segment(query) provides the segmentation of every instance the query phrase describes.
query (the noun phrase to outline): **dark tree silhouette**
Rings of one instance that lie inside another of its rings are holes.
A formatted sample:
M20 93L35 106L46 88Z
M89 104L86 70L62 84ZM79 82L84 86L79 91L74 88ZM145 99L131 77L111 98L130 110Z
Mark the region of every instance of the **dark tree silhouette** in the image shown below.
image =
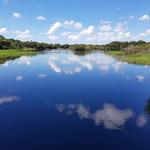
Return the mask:
M145 107L145 111L149 116L150 114L150 97L147 101L147 103Z

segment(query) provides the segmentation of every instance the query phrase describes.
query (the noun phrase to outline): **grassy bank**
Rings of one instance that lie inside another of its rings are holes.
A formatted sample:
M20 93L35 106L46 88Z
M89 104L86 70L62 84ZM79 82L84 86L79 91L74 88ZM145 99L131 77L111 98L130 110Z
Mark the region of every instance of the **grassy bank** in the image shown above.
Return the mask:
M127 54L123 51L105 51L106 54L110 55L115 57L121 61L127 62L131 64L150 65L150 52L146 52L131 54ZM0 50L0 64L4 63L9 60L13 60L22 56L30 56L37 55L39 52L32 50L26 50L17 49L13 50Z
M123 51L106 51L105 53L116 57L118 59L122 61L127 62L130 64L134 64L145 65L150 65L150 51L149 53L147 52L143 53L145 52L132 54L127 54Z
M4 63L8 60L12 60L18 58L22 56L30 56L38 54L38 52L30 50L25 50L17 49L15 50L0 50L0 63Z

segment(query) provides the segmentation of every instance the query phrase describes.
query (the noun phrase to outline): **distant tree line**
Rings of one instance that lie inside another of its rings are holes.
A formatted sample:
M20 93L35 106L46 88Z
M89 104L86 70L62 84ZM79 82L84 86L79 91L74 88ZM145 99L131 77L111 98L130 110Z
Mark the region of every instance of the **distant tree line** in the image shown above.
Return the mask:
M78 45L71 45L69 48L76 51L82 51L95 50L110 51L123 51L128 54L136 53L141 52L150 52L150 43L148 42L146 42L141 40L139 41L123 42L115 41L105 45L86 45L82 44Z
M39 51L42 50L51 49L55 49L60 45L54 44L41 43L32 41L25 41L25 42L18 40L11 39L7 39L2 36L0 36L0 50L11 49L20 49L39 50Z
M128 55L128 53L130 54L143 51L150 51L150 44L149 42L141 41L143 40L138 41L124 42L115 41L105 45L95 45L77 44L73 45L65 44L64 45L58 44L54 44L42 43L31 41L25 41L25 42L18 40L11 39L7 39L2 36L0 36L0 50L9 49L21 49L38 50L55 49L60 48L64 49L68 49L76 51L89 51L93 50L114 51L125 51Z

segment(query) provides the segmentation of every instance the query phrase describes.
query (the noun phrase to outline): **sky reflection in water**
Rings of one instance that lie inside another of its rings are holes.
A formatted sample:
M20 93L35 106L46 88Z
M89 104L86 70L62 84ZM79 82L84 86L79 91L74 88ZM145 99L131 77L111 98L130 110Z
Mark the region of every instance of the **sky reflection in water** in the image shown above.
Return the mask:
M37 149L44 148L36 142L41 140L41 143L45 143L44 149L57 149L61 148L68 149L70 144L75 148L80 148L76 145L82 145L83 148L90 148L90 146L94 149L100 148L111 149L120 149L121 145L125 145L124 140L129 143L129 139L133 139L133 143L123 147L126 148L134 148L141 149L146 147L150 138L150 128L149 119L150 105L149 101L150 95L150 67L146 66L130 65L126 63L118 61L112 57L99 52L94 52L84 55L77 55L70 51L56 50L37 56L31 57L24 56L20 58L0 65L0 117L1 121L0 130L2 134L0 136L0 143L2 148L5 149L12 147L17 150L23 145L25 148L30 149L30 146ZM98 144L97 136L101 136L101 140L105 142ZM16 144L18 139L26 139L26 141L20 141L20 145ZM111 148L105 144L108 139L111 143ZM86 141L92 141L86 146L81 143ZM139 145L134 144L134 141L139 141L140 139ZM10 142L13 134L17 136ZM28 139L32 139L32 144L30 145ZM111 132L115 132L113 137ZM61 141L56 144L55 141ZM9 123L5 120L10 120ZM9 130L13 127L14 130ZM90 134L92 136L86 136ZM128 134L125 136L122 134Z

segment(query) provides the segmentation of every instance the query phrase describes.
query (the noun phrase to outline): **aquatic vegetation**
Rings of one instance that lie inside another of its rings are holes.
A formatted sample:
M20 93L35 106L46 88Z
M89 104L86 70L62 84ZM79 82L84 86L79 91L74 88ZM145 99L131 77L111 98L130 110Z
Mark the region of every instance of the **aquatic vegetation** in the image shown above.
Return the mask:
M127 62L130 64L135 64L146 65L150 65L150 52L146 52L131 54L127 54L123 51L108 51L105 53L113 56L114 56L118 59L122 61Z

